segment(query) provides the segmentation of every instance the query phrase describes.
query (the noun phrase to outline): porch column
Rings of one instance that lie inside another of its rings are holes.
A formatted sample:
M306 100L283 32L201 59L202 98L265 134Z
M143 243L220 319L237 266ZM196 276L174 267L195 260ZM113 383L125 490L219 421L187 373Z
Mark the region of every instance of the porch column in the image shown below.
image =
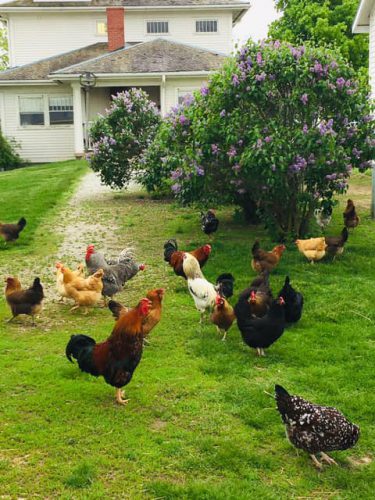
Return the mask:
M160 98L161 116L163 117L167 114L166 103L166 75L162 75L162 78L160 92Z
M84 147L83 124L83 117L82 100L82 96L81 87L79 83L73 83L71 84L73 91L73 97L74 119L74 145L75 157L79 158L84 156Z

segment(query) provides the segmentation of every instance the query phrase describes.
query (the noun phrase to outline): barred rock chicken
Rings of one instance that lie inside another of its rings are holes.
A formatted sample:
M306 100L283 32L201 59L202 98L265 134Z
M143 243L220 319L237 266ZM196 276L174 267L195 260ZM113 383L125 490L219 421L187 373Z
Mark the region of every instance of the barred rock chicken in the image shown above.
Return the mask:
M333 407L327 407L314 404L307 401L298 396L292 396L282 387L276 384L275 388L277 408L286 427L287 437L294 446L309 453L314 463L318 468L322 468L322 463L317 459L316 454L320 453L321 459L329 464L338 464L324 452L345 450L354 446L357 442L360 435L360 431L359 427L347 420L343 414Z
M219 222L219 221L214 210L210 209L205 213L201 212L201 226L202 230L205 234L210 236L218 230Z
M245 296L241 296L234 309L237 320L238 327L241 333L243 341L250 347L256 349L258 356L265 356L264 349L270 346L282 336L285 326L285 314L284 307L285 303L282 296L272 302L268 312L261 318L253 318L249 312L248 302Z
M227 299L232 297L234 292L234 287L235 279L232 274L228 273L223 273L217 278L216 283L219 287L219 292L221 296Z
M325 241L327 246L326 250L327 254L332 255L334 260L338 255L342 255L344 251L344 246L348 239L349 235L348 228L344 227L339 237L335 237L331 236L325 237Z
M242 292L240 296L240 300L247 301L248 305L248 312L250 317L263 317L267 312L272 302L273 298L269 283L269 273L268 274L267 270L253 280L249 287Z
M285 279L284 286L280 291L278 295L283 297L285 302L285 319L287 323L294 323L299 321L302 315L304 300L303 295L295 290L291 285L289 275Z
M129 383L142 357L143 349L143 337L142 326L150 308L150 303L147 298L143 298L136 307L120 315L109 338L105 342L98 343L90 337L85 335L73 335L66 347L66 356L70 362L73 362L72 357L76 359L81 370L94 376L103 376L106 382L116 388L116 399L117 403L124 405L129 401L124 399L124 392L120 389Z
M8 277L6 280L6 287L5 292L6 300L12 312L12 317L9 322L14 320L17 316L22 314L32 316L32 324L35 325L35 316L41 312L42 308L42 302L44 298L44 291L39 278L35 278L32 286L27 289L23 289L18 279L13 277Z
M16 224L8 224L0 223L0 236L2 236L5 242L9 242L17 240L19 237L20 232L23 230L26 225L26 220L23 216Z
M278 264L280 260L283 253L286 249L285 245L278 245L271 250L273 251L269 252L265 251L260 248L260 244L258 240L256 240L252 248L252 254L253 258L251 262L251 265L254 271L260 273L264 271L268 271L271 272Z
M173 268L176 275L187 279L187 278L183 270L183 259L185 253L193 255L198 261L201 269L205 265L210 255L211 251L211 245L205 245L194 250L189 252L179 251L178 248L177 243L175 239L169 239L164 245L164 260Z
M226 341L227 332L231 327L236 318L233 308L227 301L225 298L220 295L216 295L214 308L210 318L213 324L216 325L218 332L223 334L222 341Z
M359 225L360 221L360 217L357 215L356 210L354 203L350 198L347 202L347 205L345 210L343 214L344 221L346 228L350 229L350 228L354 229L355 228Z
M93 274L100 269L103 269L104 273L103 280L103 296L112 298L116 294L121 292L126 282L133 278L139 271L145 269L145 265L136 263L131 249L124 249L116 260L107 260L102 253L96 251L93 245L88 245L85 259L88 271L91 276Z

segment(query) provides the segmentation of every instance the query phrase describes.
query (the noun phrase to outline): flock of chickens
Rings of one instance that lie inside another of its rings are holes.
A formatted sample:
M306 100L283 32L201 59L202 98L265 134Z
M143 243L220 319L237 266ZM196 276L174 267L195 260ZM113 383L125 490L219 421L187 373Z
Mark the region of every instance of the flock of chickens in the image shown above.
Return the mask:
M85 259L88 277L82 264L74 271L60 263L56 264L56 286L62 301L71 298L74 302L71 311L83 306L86 314L89 308L104 300L105 305L109 297L108 306L115 320L114 328L108 339L100 343L85 335L72 335L66 347L66 355L69 361L76 360L81 370L95 376L103 376L106 382L114 387L116 400L120 404L126 404L123 388L129 383L141 359L146 338L161 319L164 288L150 290L133 309L113 300L114 295L121 291L126 283L140 271L145 269L144 264L138 264L131 249L124 250L117 259L108 259L89 244ZM256 350L257 356L264 356L267 349L282 336L287 325L299 321L302 315L304 302L302 294L293 288L287 275L283 287L274 298L268 277L278 264L286 247L278 244L271 252L262 250L257 239L252 248L252 268L259 274L240 295L236 305L232 307L228 301L233 295L235 278L229 273L221 274L214 285L207 280L202 271L211 254L211 245L207 244L190 252L179 250L175 239L169 239L164 246L164 259L178 276L186 280L188 290L200 315L201 324L208 313L210 320L223 335L223 341L232 325L236 320L244 343ZM286 427L287 435L293 445L309 453L317 467L321 468L322 464L316 456L319 452L322 460L330 464L335 463L325 452L347 449L355 445L359 437L359 428L350 422L337 409L313 404L297 396L292 396L281 386L275 385L275 397L278 410ZM341 254L348 237L348 228L355 228L360 222L353 201L349 200L344 215L345 227L339 237L324 237L296 241L299 251L305 255L313 263L328 253L334 257ZM21 314L31 315L34 325L34 317L41 311L44 294L40 279L36 277L31 288L23 289L18 279L9 276L6 280L5 296L12 313L11 321ZM16 224L0 224L0 233L6 242L17 240L27 221L23 218ZM209 236L218 229L219 223L213 210L201 215L202 230Z

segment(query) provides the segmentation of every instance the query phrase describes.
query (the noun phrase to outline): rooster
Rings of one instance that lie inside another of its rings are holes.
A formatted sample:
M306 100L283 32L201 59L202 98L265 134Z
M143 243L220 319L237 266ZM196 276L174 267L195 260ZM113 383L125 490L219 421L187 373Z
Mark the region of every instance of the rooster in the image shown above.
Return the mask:
M338 464L324 452L330 451L345 450L351 448L357 443L360 435L360 428L346 419L344 415L335 408L317 405L309 402L298 396L292 396L282 387L276 384L275 388L277 408L286 427L287 436L290 441L296 448L301 449L309 453L315 465L321 470L322 466L321 462L316 458L316 454L321 453L321 459L329 464Z
M253 280L249 287L242 292L240 296L240 300L247 301L248 305L248 312L251 317L263 317L267 312L272 302L273 298L269 283L269 273L268 274L267 270Z
M253 318L249 313L248 303L245 296L240 298L234 309L237 319L237 323L244 342L250 347L256 349L258 356L265 356L264 348L267 348L281 337L285 328L285 314L284 307L285 303L282 297L272 302L267 314L260 318Z
M219 292L221 296L227 299L232 297L234 292L234 287L235 279L232 274L228 273L223 273L218 277L216 281L216 285L219 286Z
M23 314L31 316L33 326L35 326L35 316L41 312L42 308L42 302L44 298L44 291L39 278L35 278L32 286L27 289L23 289L18 279L13 277L8 277L6 280L6 287L5 292L6 300L12 312L12 317L9 322L14 320L19 315Z
M346 228L350 229L350 228L354 229L355 228L359 225L360 221L360 217L357 215L356 210L354 203L350 198L347 202L347 205L343 214L344 221Z
M349 235L348 228L344 227L339 237L335 237L331 236L325 238L325 242L327 246L326 250L327 254L332 255L334 260L337 255L341 255L344 251L344 246L348 239Z
M19 237L20 232L23 230L26 225L26 220L23 216L16 224L8 224L0 223L0 236L2 236L5 242L11 242L17 240Z
M211 246L207 244L192 251L188 252L179 251L178 248L177 243L175 239L169 239L164 245L164 260L173 268L176 275L187 279L187 278L183 270L183 262L184 254L186 253L190 254L197 259L201 269L205 265L210 255L211 251Z
M253 258L251 262L251 265L254 271L260 273L264 271L268 271L271 272L278 264L280 260L283 253L286 249L285 245L278 245L271 250L273 251L269 252L265 251L260 248L259 240L256 240L252 248L252 254Z
M129 383L142 357L143 349L143 334L142 329L143 323L150 309L150 301L146 298L142 298L136 307L121 314L117 321L111 334L106 341L99 343L87 335L73 335L66 347L66 356L70 362L73 362L72 358L76 359L81 370L94 376L103 376L108 384L116 388L116 402L124 406L129 401L124 399L122 388Z
M218 230L219 222L219 221L214 210L210 209L205 213L201 212L201 226L202 230L205 234L210 236Z
M85 260L89 274L91 275L100 269L103 269L104 273L103 280L103 296L113 298L114 295L121 292L126 282L133 278L141 269L142 272L145 268L145 264L139 264L135 262L133 253L131 249L124 249L116 260L107 260L102 253L96 251L93 245L88 245Z
M287 323L294 323L299 321L302 315L304 300L303 295L299 292L295 291L291 285L289 276L287 276L285 280L283 288L280 291L278 295L283 297L285 301L285 319Z

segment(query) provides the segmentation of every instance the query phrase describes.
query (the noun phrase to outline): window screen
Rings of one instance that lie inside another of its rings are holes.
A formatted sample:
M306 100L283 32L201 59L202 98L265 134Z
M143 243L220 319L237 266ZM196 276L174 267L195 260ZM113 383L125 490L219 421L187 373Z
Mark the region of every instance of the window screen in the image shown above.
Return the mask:
M44 116L44 103L43 96L23 97L19 96L20 125L44 125L45 121Z
M199 20L201 21L196 21L196 32L199 33L208 33L217 32L218 30L218 22L215 20Z
M73 124L73 100L72 96L57 96L55 97L49 97L49 110L50 124Z
M169 23L166 21L148 21L147 24L147 33L150 34L156 34L169 33Z

